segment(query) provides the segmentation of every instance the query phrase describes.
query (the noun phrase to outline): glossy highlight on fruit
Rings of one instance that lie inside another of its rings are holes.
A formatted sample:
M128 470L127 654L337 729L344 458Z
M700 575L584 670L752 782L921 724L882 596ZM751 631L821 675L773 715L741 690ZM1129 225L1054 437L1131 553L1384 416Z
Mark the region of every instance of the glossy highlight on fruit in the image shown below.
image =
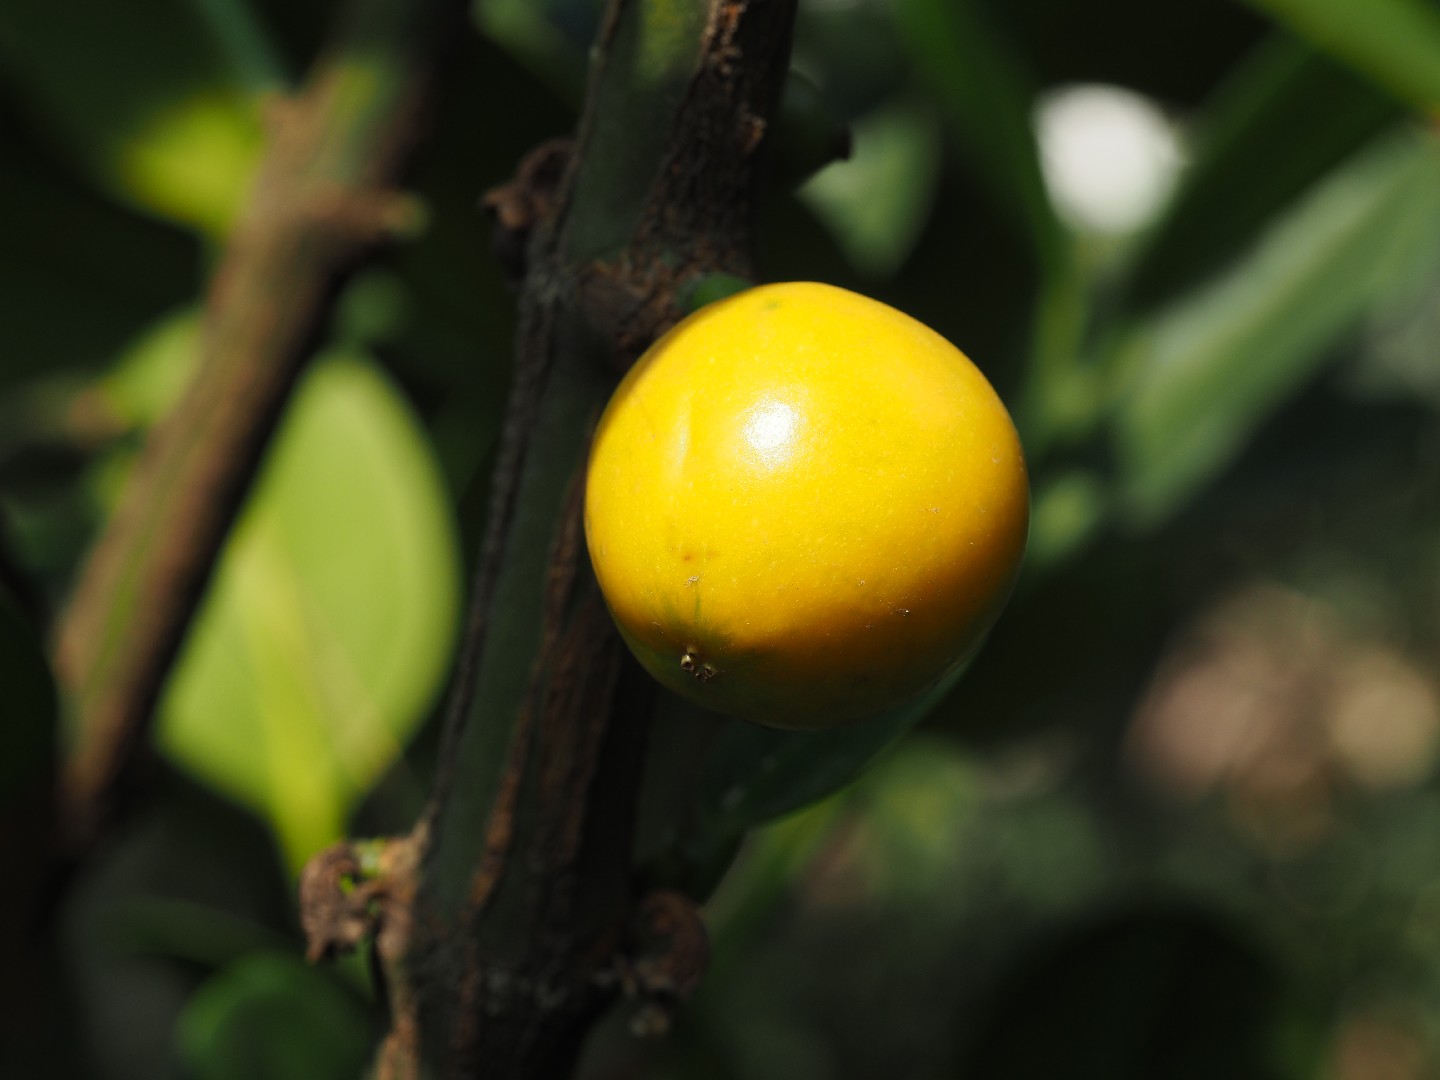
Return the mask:
M983 375L958 349L919 322L875 300L822 283L785 283L754 288L699 310L658 340L621 382L598 425L588 466L585 523L592 562L605 599L630 649L661 683L713 710L778 727L824 729L877 713L930 688L972 655L1008 598L1021 561L1028 527L1028 485L1022 450L1010 417Z

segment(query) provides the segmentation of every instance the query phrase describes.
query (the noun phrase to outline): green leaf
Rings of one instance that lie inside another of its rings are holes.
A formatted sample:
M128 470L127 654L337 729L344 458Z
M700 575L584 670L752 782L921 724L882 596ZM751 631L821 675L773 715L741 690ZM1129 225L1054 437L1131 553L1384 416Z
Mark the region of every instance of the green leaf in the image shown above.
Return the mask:
M1029 234L1042 262L1048 262L1062 251L1063 235L1045 187L1033 125L1034 87L1014 52L975 0L899 0L896 10L899 25L919 73L965 137L974 167L985 176L996 196Z
M725 847L735 837L756 826L784 816L833 794L855 779L878 754L922 720L943 699L963 675L963 666L919 699L857 724L826 732L791 732L731 720L711 752L698 792L697 852L704 853Z
M177 402L199 361L201 318L198 308L188 307L167 315L145 330L122 354L100 382L99 393L116 419L133 428L145 428L159 421Z
M90 0L60 6L41 0L7 0L4 20L0 20L0 69L69 152L105 189L137 206L218 237L226 231L249 187L262 148L260 93L279 88L279 78L259 29L246 21L246 8L235 0L152 0L143 7Z
M314 367L298 389L255 492L232 536L162 705L161 745L175 761L269 819L293 867L342 833L347 812L386 767L394 762L439 688L452 649L461 584L453 525L436 462L416 420L378 369L356 356L333 356Z
M826 166L796 192L830 231L853 266L868 278L884 279L898 270L917 242L929 218L939 186L940 162L937 124L927 107L910 101L895 101L864 115L853 126L853 150L849 159Z
M472 10L479 30L525 66L563 99L574 102L580 99L584 90L585 50L568 38L554 23L545 10L545 6L532 0L477 0Z
M691 313L709 304L728 298L753 287L755 282L733 275L719 272L704 275L692 284L686 291L682 292L682 309L687 313Z
M1263 42L1206 104L1191 161L1173 198L1132 259L1122 302L1131 311L1154 308L1242 253L1258 231L1290 207L1292 202L1401 115L1401 110L1387 97L1344 68L1288 36L1278 34Z
M1297 0L1249 0L1253 4L1326 51L1355 67L1400 99L1432 114L1440 110L1440 9L1425 0Z
M1353 327L1372 303L1428 265L1425 256L1440 240L1440 148L1426 135L1408 130L1382 140L1331 177L1264 236L1249 255L1215 283L1135 328L1120 352L1120 368L1131 376L1123 389L1113 437L1122 475L1123 505L1133 520L1147 524L1165 515L1234 456L1265 416L1321 367L1341 335Z
M250 918L203 903L144 892L131 896L111 896L96 920L95 935L109 954L173 959L212 970L264 950L285 948L290 944L287 936Z
M787 74L770 142L772 184L791 190L833 162L849 159L854 149L851 130L829 106L820 87L802 71L792 68Z
M176 1028L177 1049L188 1074L199 1080L352 1080L361 1074L370 1053L372 1040L369 1020L361 1004L324 971L283 953L261 953L232 965L206 982L192 997Z
M1045 478L1037 484L1032 502L1031 524L1026 559L1031 572L1049 570L1084 546L1095 534L1103 522L1107 511L1108 493L1100 477L1087 469L1073 468Z

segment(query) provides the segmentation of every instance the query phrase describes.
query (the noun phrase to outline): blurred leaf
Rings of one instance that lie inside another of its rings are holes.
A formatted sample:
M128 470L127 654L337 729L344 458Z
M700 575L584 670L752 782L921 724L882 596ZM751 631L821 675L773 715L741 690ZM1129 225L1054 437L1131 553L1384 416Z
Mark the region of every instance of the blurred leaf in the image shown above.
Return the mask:
M786 732L739 721L728 721L710 755L699 790L697 852L723 849L737 835L825 798L855 779L876 755L921 721L963 676L963 666L919 699L857 724L822 732Z
M1058 253L1062 234L1044 184L1033 127L1034 89L1013 50L975 0L900 0L895 11L916 68L965 136L967 151L976 170L984 174L998 199L1027 231L1043 263Z
M1119 404L1115 433L1126 510L1140 522L1154 521L1171 510L1233 456L1265 415L1311 376L1327 358L1339 335L1351 328L1376 298L1425 266L1421 257L1440 240L1440 149L1424 135L1408 131L1382 141L1335 174L1264 236L1253 252L1218 281L1138 327L1120 352L1132 377Z
M1026 555L1029 570L1047 570L1082 546L1093 536L1105 517L1109 495L1101 478L1091 471L1075 468L1047 478L1037 485L1033 499L1030 531Z
M895 19L890 0L850 0L842 3L808 2L798 3L792 53L794 68L815 80L827 108L845 123L881 104L912 83L912 64Z
M259 92L280 87L260 30L247 22L247 8L237 0L151 0L142 10L133 5L86 0L60 6L40 0L8 0L0 26L0 69L62 145L108 190L138 206L216 236L223 235L247 191L262 147Z
M1124 913L1088 926L1073 928L1026 959L987 1000L989 1015L957 1074L976 1080L1202 1080L1225 1076L1260 1080L1278 1075L1271 1060L1278 1016L1276 983L1269 967L1254 949L1213 916L1181 909L1157 908Z
M101 381L99 391L109 410L128 427L145 428L160 420L179 399L199 359L201 320L198 308L189 307L170 314L146 330L118 359Z
M1440 341L1440 245L1433 249L1430 272L1421 276L1410 289L1396 289L1385 297L1372 313L1359 368L1355 373L1357 388L1370 395L1419 398L1440 409L1440 366L1435 363Z
M237 215L248 192L264 145L255 101L224 90L200 92L148 115L116 149L109 165L120 190L142 207L192 226L213 237L223 236Z
M783 188L793 188L834 162L848 159L852 155L853 143L851 132L830 107L820 87L804 72L791 68L786 77L770 143L772 182Z
M728 298L753 287L755 282L728 273L709 273L694 282L683 295L682 308L689 314L709 304Z
M474 6L475 18L481 31L528 69L563 100L578 102L583 92L586 63L586 49L562 31L546 9L547 5L536 0L477 0Z
M1129 269L1123 302L1132 309L1155 307L1239 253L1272 218L1401 113L1391 100L1345 69L1288 36L1276 34L1263 43L1220 88L1206 107L1192 158L1163 216L1148 232Z
M1393 94L1428 113L1440 113L1440 9L1425 0L1365 0L1364 4L1349 0L1249 0L1323 49L1357 68Z
M161 744L173 758L270 819L293 867L340 835L348 809L389 764L423 717L446 669L454 636L460 582L452 521L433 454L404 403L375 368L357 357L335 356L314 367L298 390L247 510L236 528L162 705Z
M352 1080L361 1075L371 1050L372 1034L365 1010L322 969L311 967L284 953L260 953L238 962L206 982L191 999L176 1031L177 1049L189 1075L199 1080L327 1080Z
M218 968L252 953L289 947L289 937L253 919L186 899L143 894L115 897L96 916L94 932L107 951L116 957L130 955L174 959L208 969Z
M968 869L961 854L980 847L969 836L984 809L982 777L975 762L950 742L919 732L904 741L873 770L869 770L844 801L854 817L852 848L857 871L865 876L870 895L921 903L938 896L955 897L955 879Z
M168 767L154 771L144 802L116 835L71 883L61 915L67 951L67 972L74 980L75 999L69 1009L84 1024L84 1052L93 1062L103 1062L105 1080L138 1080L177 1075L174 1028L198 982L242 950L295 947L293 884L282 868L270 833L256 817ZM136 914L148 913L150 927L136 926ZM80 1075L96 1076L95 1066Z
M887 278L901 266L926 226L938 189L940 174L938 127L927 106L908 101L895 101L868 113L853 124L853 148L850 158L825 167L798 190L798 196L830 230L854 267L869 278Z
M204 23L230 67L243 85L256 92L279 88L286 82L285 65L266 32L257 20L257 13L251 0L190 0L189 5Z

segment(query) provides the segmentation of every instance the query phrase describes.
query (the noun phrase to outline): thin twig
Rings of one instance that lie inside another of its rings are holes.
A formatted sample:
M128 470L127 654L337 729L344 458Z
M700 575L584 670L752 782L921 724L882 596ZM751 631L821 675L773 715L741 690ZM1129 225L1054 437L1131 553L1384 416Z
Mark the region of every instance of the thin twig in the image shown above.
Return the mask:
M161 689L298 370L326 326L332 299L362 256L378 242L408 228L409 204L390 189L413 138L416 116L447 26L463 9L457 0L357 0L300 93L271 110L271 142L248 207L237 224L209 292L198 372L175 411L154 429L117 508L90 556L56 634L55 665L64 690L72 735L63 778L64 815L70 844L84 847L114 810L146 752L149 722Z

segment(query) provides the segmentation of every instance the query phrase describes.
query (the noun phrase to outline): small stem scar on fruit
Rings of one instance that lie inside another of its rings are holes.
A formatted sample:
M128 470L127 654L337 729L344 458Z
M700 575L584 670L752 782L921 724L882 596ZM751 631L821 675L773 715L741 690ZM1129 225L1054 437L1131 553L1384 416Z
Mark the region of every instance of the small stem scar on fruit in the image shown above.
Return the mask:
M707 662L700 661L694 649L689 649L682 656L680 662L681 669L691 675L701 683L707 682L719 673L715 667Z

